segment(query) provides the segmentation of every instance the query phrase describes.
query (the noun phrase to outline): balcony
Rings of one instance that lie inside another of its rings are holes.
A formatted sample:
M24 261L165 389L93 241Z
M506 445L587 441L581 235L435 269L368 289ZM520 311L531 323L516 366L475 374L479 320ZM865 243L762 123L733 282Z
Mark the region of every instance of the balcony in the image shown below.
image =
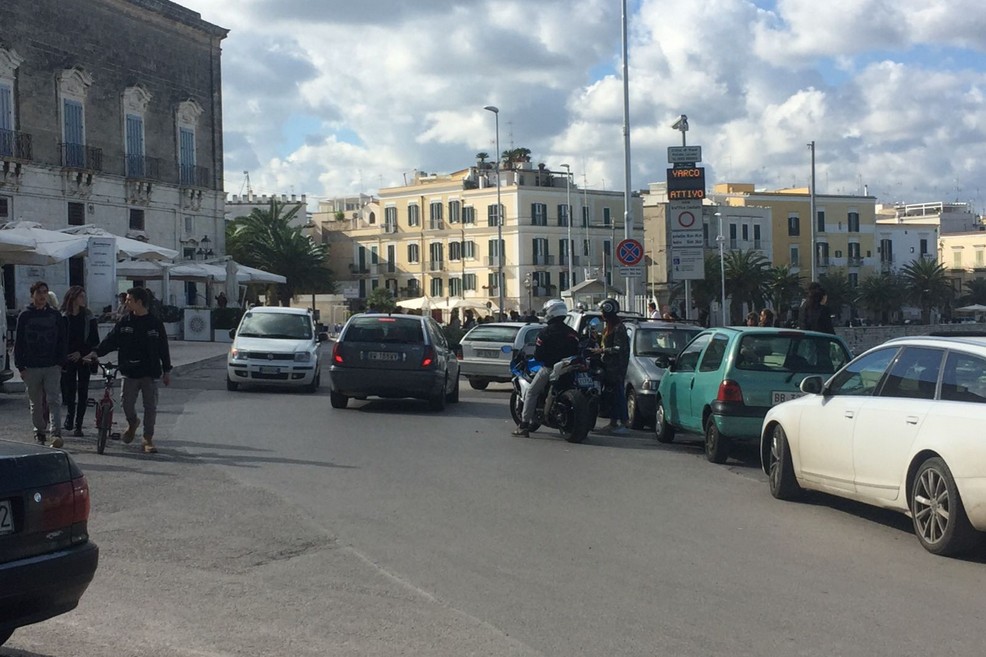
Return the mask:
M853 267L858 267L862 266L863 262L861 257L857 256L849 256L847 260L848 266Z
M350 263L348 266L350 274L369 274L369 269L365 265L361 266L355 263Z
M32 148L32 137L30 134L9 130L0 130L0 157L18 160L30 161L33 155Z
M87 170L88 171L102 171L102 149L92 147L81 144L63 143L59 143L59 147L61 154L61 163L64 168Z
M396 224L386 223L383 226L384 233L392 234L398 232L398 228Z
M830 258L827 256L819 256L816 260L817 266L822 267L830 267Z
M499 260L500 260L499 256L487 256L485 259L486 266L493 267L499 267Z
M445 265L443 260L429 260L429 271L441 271L445 269Z
M179 164L179 184L184 187L210 188L210 173L207 168L195 165L183 164Z
M555 264L555 260L554 256L549 255L545 254L534 254L534 265L539 265L543 266Z
M434 230L443 230L445 227L443 220L430 220L429 225L429 229Z
M487 291L487 295L490 297L499 297L499 291L498 287L494 286L484 286L483 290Z
M162 159L140 155L129 154L124 156L124 163L125 177L129 179L143 179L160 180L161 160Z
M536 297L541 297L550 296L551 292L551 287L543 286L536 286L531 288L532 295Z

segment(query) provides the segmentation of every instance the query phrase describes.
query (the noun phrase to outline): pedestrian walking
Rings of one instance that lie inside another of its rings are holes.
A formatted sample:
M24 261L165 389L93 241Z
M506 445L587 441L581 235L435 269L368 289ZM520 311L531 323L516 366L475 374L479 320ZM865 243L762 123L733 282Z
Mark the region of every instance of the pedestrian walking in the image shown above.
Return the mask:
M93 364L84 359L99 343L97 320L87 306L87 294L82 286L73 286L66 292L60 307L66 328L67 359L63 366L61 376L61 391L65 414L64 431L73 431L73 436L79 437L83 436L82 425L88 403L89 385Z
M32 303L18 315L15 333L14 352L15 366L25 383L35 438L40 444L45 444L49 425L51 437L50 447L60 448L63 444L61 433L61 368L66 359L67 350L65 324L60 312L49 305L49 286L43 281L36 281L30 288Z
M129 426L121 438L124 443L131 443L141 422L136 411L136 403L138 395L142 398L143 410L143 452L156 453L157 449L153 441L155 428L158 393L157 378L161 379L166 387L170 384L170 372L172 368L167 335L162 321L149 313L150 294L145 288L135 287L127 291L126 301L128 314L120 320L89 356L100 357L114 351L119 351L119 371L123 377L122 392L122 405Z

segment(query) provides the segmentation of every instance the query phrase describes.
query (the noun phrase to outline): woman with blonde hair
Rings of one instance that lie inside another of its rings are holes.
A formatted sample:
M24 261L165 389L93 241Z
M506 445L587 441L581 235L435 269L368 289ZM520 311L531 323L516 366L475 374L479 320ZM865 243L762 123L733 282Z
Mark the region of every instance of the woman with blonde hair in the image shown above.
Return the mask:
M61 380L62 399L66 409L64 428L67 432L74 429L73 435L77 437L82 436L82 423L87 407L90 377L92 372L91 364L83 358L91 352L99 342L97 319L87 307L87 296L83 287L75 285L70 287L65 294L60 308L64 319L67 337L67 359L62 369Z

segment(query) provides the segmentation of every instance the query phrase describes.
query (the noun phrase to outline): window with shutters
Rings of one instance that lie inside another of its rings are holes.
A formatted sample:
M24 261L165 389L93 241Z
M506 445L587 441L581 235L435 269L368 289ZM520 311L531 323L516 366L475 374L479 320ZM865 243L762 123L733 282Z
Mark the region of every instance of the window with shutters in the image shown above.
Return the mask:
M558 226L567 227L569 224L569 206L562 204L557 205L558 213Z
M444 229L443 216L443 206L441 202L432 202L429 207L430 211L430 219L429 228L433 230Z
M133 231L145 231L145 214L143 209L130 208L129 213L129 229Z
M196 161L195 138L195 132L192 128L182 127L179 130L179 160L180 182L183 185L194 185L196 181L195 171Z
M443 287L443 280L440 278L431 278L431 288L430 293L432 297L440 297L444 296Z
M476 221L475 216L475 207L471 206L464 206L463 209L463 223L475 225Z
M476 291L477 287L477 275L468 273L463 276L463 286L464 290Z
M476 243L473 241L466 241L462 243L462 256L464 259L468 259L472 260L476 259L477 255Z
M126 176L133 178L141 178L145 176L144 145L144 132L143 117L132 114L126 114L126 133L125 137L126 159Z
M85 147L85 139L83 106L80 101L66 98L63 102L64 136L64 162L65 166L82 168L86 166Z
M452 224L456 224L460 222L461 216L461 202L457 200L453 200L448 202L448 221Z
M420 210L418 204L412 204L408 206L408 225L413 227L420 226Z
M0 221L9 221L11 214L10 212L11 206L9 197L0 196Z
M80 226L85 224L85 206L83 203L75 202L69 202L67 205L67 219L69 225Z
M547 206L543 203L532 203L531 207L532 219L532 225L539 226L547 226Z
M409 263L416 263L420 262L419 244L412 243L407 245L407 255Z
M14 131L13 94L13 87L7 82L0 79L0 155L6 156L10 156L14 155L15 138Z

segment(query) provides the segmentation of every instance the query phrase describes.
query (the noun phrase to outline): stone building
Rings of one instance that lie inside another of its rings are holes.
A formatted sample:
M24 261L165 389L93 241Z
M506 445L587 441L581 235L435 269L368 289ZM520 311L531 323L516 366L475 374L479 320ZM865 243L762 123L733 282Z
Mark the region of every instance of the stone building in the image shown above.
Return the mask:
M166 0L4 0L0 5L0 187L0 222L28 219L51 229L93 223L112 233L132 237L177 250L187 259L224 253L224 221L222 114L220 46L228 31L204 21L199 14ZM4 266L8 307L25 279L45 275L56 292L85 280L85 259L80 257L45 269ZM192 282L184 295L199 296ZM180 288L173 289L168 302L180 296Z

